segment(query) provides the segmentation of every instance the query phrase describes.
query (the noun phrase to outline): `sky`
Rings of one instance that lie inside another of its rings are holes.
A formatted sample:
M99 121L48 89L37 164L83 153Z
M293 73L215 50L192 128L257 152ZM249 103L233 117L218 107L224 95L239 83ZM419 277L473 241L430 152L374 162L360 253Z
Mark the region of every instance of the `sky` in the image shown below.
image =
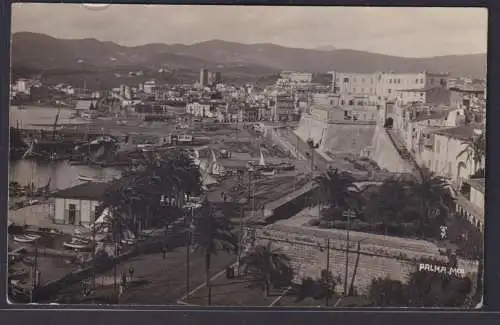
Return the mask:
M28 31L42 33L59 38L95 38L102 41L112 41L122 45L134 46L150 43L176 43L189 44L216 39L246 43L272 43L289 47L312 48L327 46L407 57L426 57L459 54L485 53L487 48L487 10L479 8L413 8L335 7L266 7L262 6L130 5L111 5L100 10L92 10L80 4L18 4L13 4L12 15L12 32Z

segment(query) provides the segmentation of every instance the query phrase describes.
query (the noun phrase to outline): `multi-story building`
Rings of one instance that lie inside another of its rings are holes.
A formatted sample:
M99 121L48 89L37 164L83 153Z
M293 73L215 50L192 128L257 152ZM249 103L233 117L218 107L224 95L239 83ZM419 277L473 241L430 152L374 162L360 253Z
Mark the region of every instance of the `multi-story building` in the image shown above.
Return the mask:
M143 91L147 94L153 94L153 90L157 85L156 81L152 80L148 81L146 81L142 86L142 91Z
M208 85L209 83L209 73L208 69L204 68L203 67L200 71L200 78L199 82L202 87L204 87Z
M196 117L209 118L213 118L217 117L216 106L209 103L199 102L194 102L186 105L186 112Z
M428 168L437 175L448 178L454 186L460 190L460 194L456 196L456 201L458 213L462 215L480 230L484 230L484 177L475 175L478 170L484 169L484 159L478 165L471 159L469 159L467 153L468 143L485 131L482 125L468 125L451 128L440 129L428 132L428 136L423 138L421 156L424 166Z
M431 73L427 72L415 73L348 73L331 71L330 73L332 76L332 91L336 93L352 95L360 95L377 96L379 99L392 100L396 99L397 92L401 90L412 89L424 89L436 87L446 87L446 81L449 75L446 73Z
M430 103L438 105L450 105L450 96L451 98L450 90L444 87L428 87L430 88L416 89L406 89L397 91L396 100L397 105L404 105L410 103Z
M288 91L274 91L269 98L268 105L271 110L271 120L276 122L281 121L290 121L294 120L298 117L295 112L295 105L294 96L292 92Z
M218 71L214 72L214 84L217 84L215 85L222 83L223 79L222 78L222 72Z
M297 84L310 84L312 81L313 76L312 73L306 72L294 72L290 74L289 79L292 83Z

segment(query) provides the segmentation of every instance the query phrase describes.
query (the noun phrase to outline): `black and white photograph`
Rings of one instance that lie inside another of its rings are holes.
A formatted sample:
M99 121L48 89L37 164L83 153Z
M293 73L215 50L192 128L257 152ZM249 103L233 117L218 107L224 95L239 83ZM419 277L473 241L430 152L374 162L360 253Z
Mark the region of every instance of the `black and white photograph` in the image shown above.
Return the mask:
M18 3L12 5L11 72L9 117L10 135L8 238L8 299L10 304L220 307L283 307L319 310L352 307L402 307L475 309L483 307L483 257L486 138L487 10L477 8L236 6Z

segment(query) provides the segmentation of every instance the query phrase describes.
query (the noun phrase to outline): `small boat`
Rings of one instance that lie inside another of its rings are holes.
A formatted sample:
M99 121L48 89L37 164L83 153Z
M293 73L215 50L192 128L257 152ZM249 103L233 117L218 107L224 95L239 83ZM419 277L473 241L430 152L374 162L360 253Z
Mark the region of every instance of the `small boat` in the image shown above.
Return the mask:
M36 240L35 239L24 236L18 235L14 235L13 238L14 241L21 243L32 243Z
M103 180L95 177L92 177L83 175L79 175L78 178L79 181L88 182L103 182Z
M260 174L266 176L274 176L276 174L276 170L273 168L263 168L259 170Z
M40 238L41 237L40 235L30 234L24 234L24 238L25 236L26 238L36 240Z
M78 240L74 240L74 239L70 242L64 242L63 244L64 248L71 249L85 249L90 247L91 245L90 243Z
M121 243L127 245L134 245L136 242L136 240L132 239L125 239L121 240Z

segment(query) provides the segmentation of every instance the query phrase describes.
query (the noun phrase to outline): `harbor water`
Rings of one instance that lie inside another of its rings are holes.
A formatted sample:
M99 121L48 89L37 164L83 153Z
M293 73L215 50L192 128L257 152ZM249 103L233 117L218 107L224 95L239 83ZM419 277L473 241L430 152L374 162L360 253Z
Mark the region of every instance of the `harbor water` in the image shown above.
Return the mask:
M9 110L9 122L11 127L27 128L27 129L36 127L37 124L45 124L52 125L55 121L56 116L60 108L35 106L25 105L22 110L16 106L11 106ZM86 123L85 119L75 118L71 118L75 111L76 110L88 110L90 101L78 101L75 109L61 108L59 117L58 124L79 124Z
M36 187L46 186L50 182L50 189L54 190L67 188L82 183L77 179L81 176L110 179L120 174L119 169L95 167L84 165L72 165L68 162L60 161L49 161L19 160L10 162L9 171L9 180L12 182L17 182L22 185L27 185L33 182ZM48 107L26 106L21 109L12 105L9 110L10 114L10 125L14 127L27 128L38 128L36 124L45 124L49 125L53 124L59 109L54 107ZM69 109L65 108L60 109L60 113L58 121L59 124L77 124L86 123L87 121L77 118L71 118L75 110L84 110L89 108L90 101L78 101L75 109Z
M43 162L31 160L19 160L10 162L9 171L9 178L10 182L17 182L22 185L29 185L32 181L37 188L45 186L50 182L50 189L54 190L67 188L83 183L78 179L80 175L94 178L107 179L111 180L115 177L120 175L119 169L110 168L94 167L83 165L71 165L70 163L62 161L54 162Z

